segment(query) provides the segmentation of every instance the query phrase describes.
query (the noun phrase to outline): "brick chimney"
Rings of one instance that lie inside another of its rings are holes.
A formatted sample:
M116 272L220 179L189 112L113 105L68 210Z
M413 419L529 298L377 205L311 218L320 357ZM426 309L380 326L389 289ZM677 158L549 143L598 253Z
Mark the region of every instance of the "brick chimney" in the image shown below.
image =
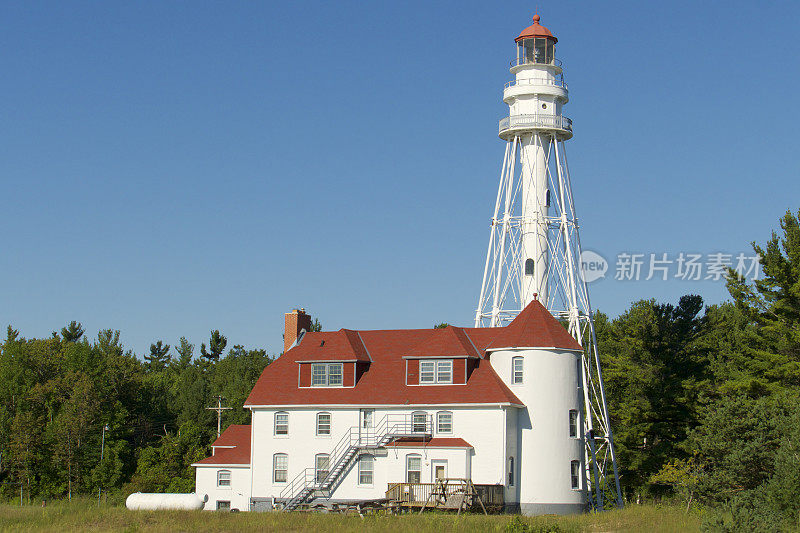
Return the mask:
M288 351L297 339L302 329L303 330L309 331L311 327L311 319L310 315L306 314L303 308L299 309L295 309L285 315L284 348L284 352Z

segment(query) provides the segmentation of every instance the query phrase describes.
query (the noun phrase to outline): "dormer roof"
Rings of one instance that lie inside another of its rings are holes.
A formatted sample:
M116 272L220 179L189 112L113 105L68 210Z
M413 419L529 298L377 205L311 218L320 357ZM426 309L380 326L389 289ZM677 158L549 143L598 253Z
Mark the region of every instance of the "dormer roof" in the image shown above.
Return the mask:
M310 332L305 334L298 345L290 350L298 362L329 361L357 361L370 362L370 357L358 331L343 329L333 332Z

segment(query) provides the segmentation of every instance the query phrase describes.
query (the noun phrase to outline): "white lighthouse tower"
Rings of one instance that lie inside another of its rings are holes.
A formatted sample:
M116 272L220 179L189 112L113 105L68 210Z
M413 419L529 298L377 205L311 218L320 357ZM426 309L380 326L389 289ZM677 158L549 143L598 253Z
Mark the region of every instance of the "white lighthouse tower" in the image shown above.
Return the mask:
M618 505L622 505L611 427L610 428L588 291L580 271L581 248L564 143L572 137L572 121L561 112L569 99L561 62L555 56L557 38L541 23L537 13L532 24L516 37L516 58L512 60L510 71L515 77L504 86L503 100L509 107L509 116L499 122L499 136L506 144L497 197L492 219L489 244L475 322L475 326L505 326L534 299L538 299L556 318L568 323L568 331L584 349L579 372L579 387L584 402L581 414L586 453L582 462L584 483L594 508L603 509L607 496ZM549 391L567 398L573 396L576 390L565 385L563 391Z

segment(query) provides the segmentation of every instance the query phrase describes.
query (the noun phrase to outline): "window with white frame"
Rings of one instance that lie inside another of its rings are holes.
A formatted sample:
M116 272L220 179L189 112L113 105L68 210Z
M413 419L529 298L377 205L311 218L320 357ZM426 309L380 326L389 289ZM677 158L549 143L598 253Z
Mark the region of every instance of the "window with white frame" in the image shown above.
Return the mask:
M374 476L374 456L367 454L365 454L360 456L358 463L358 485L372 485Z
M452 434L453 430L453 413L449 411L441 411L437 413L437 433L448 434Z
M406 456L406 483L421 483L421 456L419 455L414 454Z
M420 384L448 384L453 382L453 360L421 360L419 363L419 380Z
M284 453L277 453L273 455L273 483L283 483L287 482L288 474L288 455Z
M324 387L327 386L331 387L344 385L342 377L343 373L343 363L311 363L312 386Z
M315 457L315 481L319 483L323 482L328 476L329 470L330 456L327 454L317 454Z
M423 412L413 412L412 415L412 432L417 433L428 433L428 417L427 413Z
M578 438L578 411L573 409L569 411L569 436L572 438Z
M576 490L581 488L580 475L580 461L574 460L576 461L571 461L570 475L571 477L571 488Z
M524 361L523 357L512 357L512 384L523 384L523 369Z
M329 436L331 433L331 414L326 412L317 413L316 420L316 434L323 436Z
M436 369L436 383L452 383L453 379L453 360L441 360L437 362Z
M420 371L419 372L419 383L435 383L435 361L420 361L419 364Z
M274 435L288 435L289 431L289 414L286 412L276 412L274 416Z
M231 486L231 470L219 470L217 473L217 486L227 488Z

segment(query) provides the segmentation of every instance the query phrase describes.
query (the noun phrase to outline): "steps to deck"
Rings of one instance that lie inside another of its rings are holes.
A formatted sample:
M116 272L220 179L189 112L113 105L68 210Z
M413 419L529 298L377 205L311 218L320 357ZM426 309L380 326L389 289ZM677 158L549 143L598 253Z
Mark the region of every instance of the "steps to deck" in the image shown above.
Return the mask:
M399 438L415 438L430 439L433 433L433 416L417 414L387 414L376 426L368 428L354 426L348 429L329 455L328 468L325 478L319 479L318 472L313 468L306 468L297 475L279 495L284 501L283 511L291 511L318 495L328 499L352 460L363 450L380 448Z

